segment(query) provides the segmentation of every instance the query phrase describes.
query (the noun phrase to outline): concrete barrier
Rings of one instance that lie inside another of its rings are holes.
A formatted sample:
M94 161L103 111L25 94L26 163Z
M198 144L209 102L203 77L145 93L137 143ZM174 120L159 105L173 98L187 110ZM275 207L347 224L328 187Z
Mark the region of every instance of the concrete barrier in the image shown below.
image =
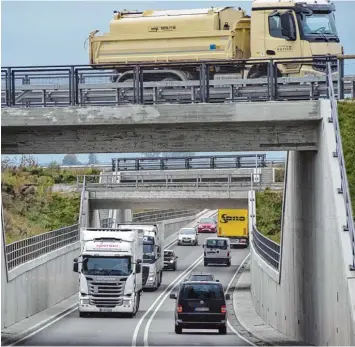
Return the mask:
M332 155L336 147L333 124L328 122L330 115L330 104L328 100L321 101L323 121L318 130L318 152L290 152L287 165L285 205L282 236L281 267L280 272L273 270L251 247L251 271L252 281L251 292L256 311L269 325L290 337L314 345L355 345L355 273L349 270L349 266L352 262L352 252L348 233L343 231L343 227L346 223L346 215L343 196L336 191L341 185L338 159Z
M8 283L6 277L6 271L2 271L2 320L1 318L2 329L6 328L22 320L48 308L73 295L78 291L78 275L72 271L72 260L79 255L81 243L77 242L46 254L38 258L23 264L8 272ZM173 238L172 234L207 211L206 210L194 216L177 218L158 223L160 230L164 231L165 238Z

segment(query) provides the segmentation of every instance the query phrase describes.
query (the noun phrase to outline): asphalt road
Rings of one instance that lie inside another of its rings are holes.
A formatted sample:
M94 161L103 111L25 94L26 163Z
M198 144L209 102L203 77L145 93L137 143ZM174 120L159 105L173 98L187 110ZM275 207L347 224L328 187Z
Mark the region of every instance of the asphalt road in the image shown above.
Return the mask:
M199 234L199 246L171 246L170 249L175 249L178 256L178 262L177 271L164 271L162 286L155 292L144 292L141 298L140 309L135 318L129 318L106 316L97 316L85 318L80 318L77 310L71 313L45 329L18 343L17 345L38 346L141 346L245 346L246 342L241 339L232 331L228 328L227 335L219 335L217 330L183 330L183 334L177 335L174 331L174 301L169 298L170 289L175 291L176 287L172 287L173 282L178 285L188 273L187 269L195 266L192 272L212 272L226 288L237 269L249 252L249 249L232 249L232 263L231 267L219 266L212 266L204 267L201 256L203 252L202 244L203 239L214 234Z

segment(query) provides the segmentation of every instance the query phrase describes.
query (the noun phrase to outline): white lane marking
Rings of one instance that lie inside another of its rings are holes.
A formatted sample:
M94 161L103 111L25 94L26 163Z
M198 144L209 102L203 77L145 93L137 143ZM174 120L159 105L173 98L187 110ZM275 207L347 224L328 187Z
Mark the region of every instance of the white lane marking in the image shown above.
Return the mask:
M148 339L149 329L152 322L156 314L157 313L164 302L177 285L182 282L185 277L201 263L203 259L203 255L202 255L197 259L199 260L197 263L195 262L193 267L188 270L185 274L178 282L174 284L170 290L169 290L161 301L157 306L153 312L146 325L144 333L144 346L147 347L148 345Z
M137 338L140 327L146 317L153 309L156 304L160 299L169 289L172 285L174 288L174 285L180 278L188 273L190 269L192 269L196 263L199 263L202 259L203 255L201 255L198 259L185 270L169 284L167 288L166 287L153 303L147 310L143 316L141 318L136 326L133 336L132 341L132 347L136 347Z
M37 329L31 333L15 341L11 344L7 346L14 346L23 341L29 338L45 329L58 321L68 315L72 313L78 309L77 306L78 304L76 303L74 308L64 314L60 315L59 317L48 323ZM41 322L36 325L44 324Z
M246 338L241 335L231 324L229 320L227 318L227 324L230 330L239 337L239 338L253 346L258 346ZM245 262L247 261L250 255L250 253L248 253L248 254L244 259L236 271L228 285L226 289L226 293L228 293L229 290L237 275L240 271ZM232 296L231 300L233 301L233 293Z

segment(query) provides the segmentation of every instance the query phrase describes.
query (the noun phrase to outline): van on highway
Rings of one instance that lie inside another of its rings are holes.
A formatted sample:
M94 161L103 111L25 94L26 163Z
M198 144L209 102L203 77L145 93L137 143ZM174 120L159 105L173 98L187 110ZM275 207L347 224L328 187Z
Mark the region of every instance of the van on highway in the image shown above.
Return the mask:
M212 263L225 264L230 267L231 263L231 246L229 238L223 237L210 237L205 239L203 246L204 250L204 266L208 266L208 264Z
M183 329L218 329L220 334L226 334L227 330L226 326L227 320L227 313L226 300L230 300L230 295L224 293L223 287L221 283L213 281L189 281L181 283L177 295L174 293L170 293L170 298L176 300L174 313L175 317L175 334L181 334Z

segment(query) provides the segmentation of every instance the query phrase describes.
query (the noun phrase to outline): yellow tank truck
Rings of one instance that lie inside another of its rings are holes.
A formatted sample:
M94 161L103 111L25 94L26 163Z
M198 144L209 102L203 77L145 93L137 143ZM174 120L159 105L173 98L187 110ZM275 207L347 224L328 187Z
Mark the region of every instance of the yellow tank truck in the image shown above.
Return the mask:
M114 11L114 17L110 22L110 32L97 36L98 29L89 34L89 58L91 66L98 68L112 64L122 64L117 70L120 75L118 82L132 80L132 64L169 62L179 64L180 68L167 68L163 70L144 70L144 81L164 81L187 80L199 78L198 68L187 63L205 62L228 61L237 60L235 65L230 64L213 69L211 73L213 79L238 78L258 78L267 76L266 66L256 62L251 65L245 65L239 60L260 59L274 59L298 57L312 57L343 54L343 50L339 39L335 22L335 6L326 0L307 0L303 1L293 0L255 0L252 4L252 8L250 17L242 8L226 7L186 10L147 10L142 12ZM325 63L321 61L309 65L292 62L279 65L278 75L291 77L319 75L325 73Z

